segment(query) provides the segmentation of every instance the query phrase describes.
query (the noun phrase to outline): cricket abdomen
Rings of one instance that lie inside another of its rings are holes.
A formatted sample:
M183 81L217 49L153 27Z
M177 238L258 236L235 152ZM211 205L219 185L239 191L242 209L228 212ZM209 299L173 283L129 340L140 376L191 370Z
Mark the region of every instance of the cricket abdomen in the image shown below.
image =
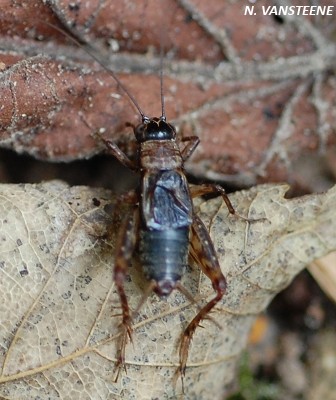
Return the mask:
M168 296L172 291L180 280L185 270L188 260L189 234L189 225L183 228L160 230L150 230L146 229L140 230L139 246L141 263L145 275L148 280L154 280L157 284L154 290L160 297Z

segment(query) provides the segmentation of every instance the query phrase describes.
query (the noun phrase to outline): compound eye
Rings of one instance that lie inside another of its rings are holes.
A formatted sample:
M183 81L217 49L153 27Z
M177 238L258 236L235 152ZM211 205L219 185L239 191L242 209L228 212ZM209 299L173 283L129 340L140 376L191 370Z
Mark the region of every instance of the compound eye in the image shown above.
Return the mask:
M136 138L136 140L140 143L145 141L145 134L146 124L142 123L138 125L134 128L134 134Z

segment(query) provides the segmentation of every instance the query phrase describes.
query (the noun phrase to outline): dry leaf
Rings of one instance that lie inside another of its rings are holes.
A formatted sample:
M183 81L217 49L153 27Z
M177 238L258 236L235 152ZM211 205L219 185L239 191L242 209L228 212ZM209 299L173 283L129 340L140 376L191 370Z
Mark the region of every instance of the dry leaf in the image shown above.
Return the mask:
M71 43L65 41L64 36L35 19L51 22L61 27L70 27L98 49L148 114L157 115L161 113L158 78L160 38L165 44L165 76L166 116L189 134L191 130L201 137L201 144L187 168L195 175L213 179L231 181L240 186L267 181L289 181L309 190L316 187L310 180L313 162L307 162L302 170L295 166L297 162L319 156L321 165L327 148L335 143L335 64L336 56L334 16L317 17L303 16L278 18L262 15L261 6L272 2L257 1L255 16L244 16L242 0L224 1L171 0L103 1L32 1L20 3L2 0L0 34L2 75L0 82L3 102L0 118L2 146L29 153L40 159L66 161L89 157L101 150L91 138L92 132L101 129L131 153L129 140L133 135L125 126L126 122L138 123L139 117L111 77L86 54ZM315 182L320 182L325 171L321 171ZM330 3L320 0L315 5ZM311 4L308 0L299 4Z
M336 252L333 252L322 258L312 263L309 267L309 271L320 286L326 295L327 295L336 303Z
M179 398L181 391L180 380L174 388L173 379L178 363L178 345L183 330L197 309L179 293L173 293L166 302L153 295L146 302L135 321L134 330L134 347L128 345L126 350L127 374L123 374L117 383L113 383L120 320L118 299L112 279L114 237L106 240L106 233L111 228L111 193L105 190L82 187L69 187L60 181L35 185L3 185L0 189L0 255L1 293L0 320L1 360L0 396L10 399L18 398L23 399L114 399L118 398L157 399ZM219 257L222 269L228 280L228 292L212 314L212 318L221 325L221 329L211 321L203 321L204 329L197 329L191 348L185 380L186 399L222 399L234 385L237 365L242 351L245 347L251 325L258 314L265 309L273 297L289 283L297 273L314 260L336 249L336 186L323 194L287 200L283 197L288 187L264 185L230 195L230 199L240 214L254 219L265 218L247 225L245 221L231 216L220 198L198 204L199 213L208 226ZM204 303L214 295L210 281L201 274L198 266L192 266L183 279L183 284L196 296L200 294ZM146 284L138 267L133 261L126 287L132 309L136 307Z

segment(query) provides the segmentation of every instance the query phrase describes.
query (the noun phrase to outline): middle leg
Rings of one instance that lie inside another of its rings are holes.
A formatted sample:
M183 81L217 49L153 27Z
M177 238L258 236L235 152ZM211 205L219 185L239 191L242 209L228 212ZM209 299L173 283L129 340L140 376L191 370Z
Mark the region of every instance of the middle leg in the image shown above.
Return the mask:
M205 184L201 185L193 186L190 189L191 194L192 198L203 196L207 194L217 193L221 195L229 211L232 215L236 214L235 210L228 196L225 191L225 190L222 186L215 184Z
M208 194L216 193L220 194L225 203L230 214L234 215L239 218L245 221L250 223L259 221L263 220L263 218L257 219L253 219L247 218L237 213L223 187L217 184L202 184L204 185L199 185L190 187L190 191L192 198L199 197Z

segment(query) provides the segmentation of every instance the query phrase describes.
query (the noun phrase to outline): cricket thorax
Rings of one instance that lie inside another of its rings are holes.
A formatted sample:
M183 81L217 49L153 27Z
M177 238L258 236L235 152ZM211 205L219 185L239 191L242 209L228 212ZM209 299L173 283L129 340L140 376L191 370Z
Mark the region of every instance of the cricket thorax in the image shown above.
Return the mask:
M182 167L183 162L179 148L175 140L152 140L141 143L140 154L140 168L144 170L167 170L178 169Z

